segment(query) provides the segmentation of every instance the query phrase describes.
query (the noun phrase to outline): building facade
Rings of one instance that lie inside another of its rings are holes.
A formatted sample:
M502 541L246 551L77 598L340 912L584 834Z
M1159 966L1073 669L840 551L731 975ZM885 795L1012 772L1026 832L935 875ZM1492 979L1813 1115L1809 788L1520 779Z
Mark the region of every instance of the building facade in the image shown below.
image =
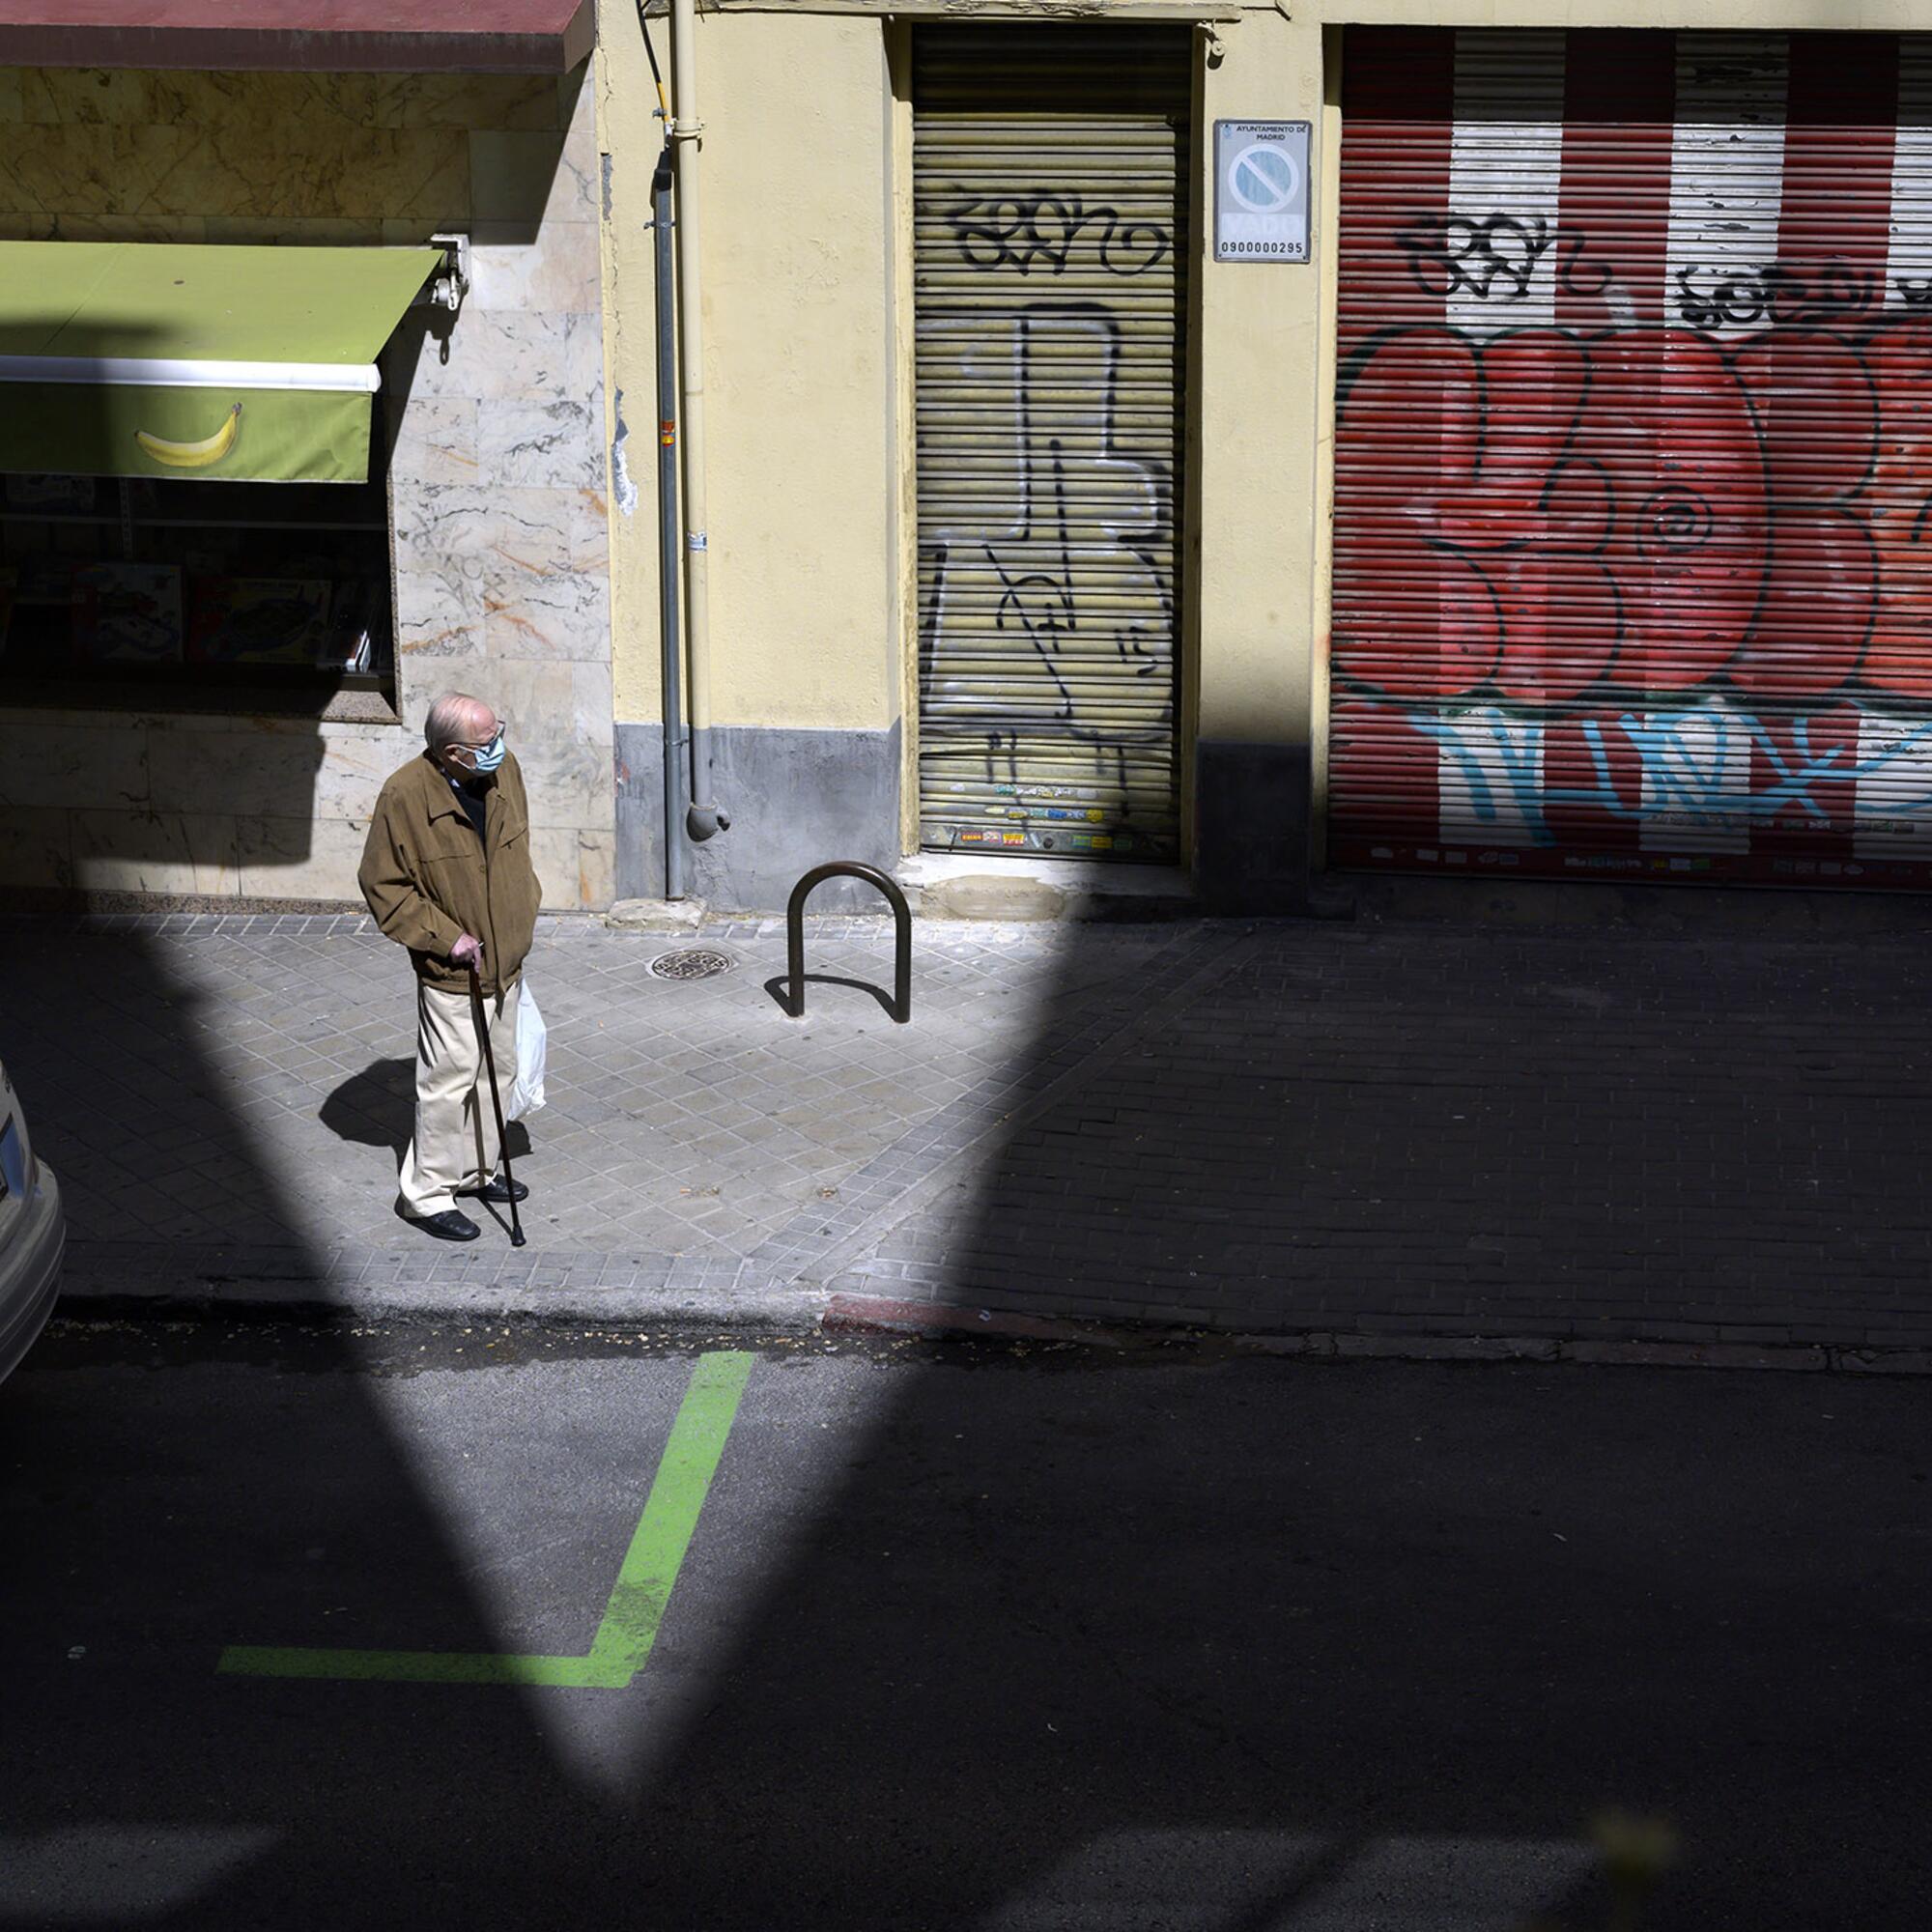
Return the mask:
M696 855L711 895L770 906L803 866L828 856L1026 868L1062 857L1183 867L1206 904L1293 907L1323 867L1922 887L1932 809L1932 668L1920 434L1932 374L1926 8L1876 0L1657 5L1296 0L1294 5L722 5L698 18L704 136L709 493L719 793L735 825ZM634 470L638 503L615 517L620 888L652 891L656 690L648 472ZM651 413L644 212L649 90L638 38L607 19L604 49L616 274L611 371L630 422ZM1311 123L1310 259L1215 257L1243 124Z
M665 136L649 52L670 71L668 15L606 6L593 53L571 9L531 0L557 29L525 74L16 67L0 73L0 232L14 240L412 247L467 235L470 286L458 310L410 309L383 352L381 505L393 578L367 667L270 708L262 676L190 649L167 694L14 655L61 504L140 562L232 578L155 546L153 496L62 497L59 477L10 476L5 511L13 611L0 674L0 877L14 885L308 902L350 898L361 819L436 688L473 684L506 713L530 781L549 901L584 908L665 894L668 815L695 894L722 907L773 909L809 866L845 857L915 874L1133 878L1218 908L1295 909L1325 868L1921 889L1932 875L1932 472L1918 449L1932 405L1932 11L1913 0L1080 0L711 1L691 37L701 142L705 527L677 531L709 581L705 783L730 829L691 843L664 786L690 751L663 726L654 179ZM283 158L257 164L240 128L289 128Z
M381 781L418 748L426 703L449 685L483 691L506 717L530 787L535 863L554 907L608 904L613 876L611 642L599 167L588 11L538 6L523 40L440 27L432 5L411 34L282 34L298 10L215 11L214 40L116 29L110 6L94 32L0 28L0 43L74 62L0 67L0 223L8 352L44 345L42 285L91 250L162 293L122 302L110 320L148 360L240 327L250 356L277 360L360 270L400 262L411 288L375 320L368 463L348 483L295 462L273 482L228 480L234 459L200 469L156 467L118 433L89 476L36 472L60 457L0 444L0 882L19 895L211 905L353 903L362 839ZM436 236L458 238L467 283L454 309L429 298L448 249ZM0 391L14 423L36 391L25 356ZM206 312L175 313L170 291L210 285ZM246 405L234 457L245 456L263 416ZM314 268L321 290L292 298L296 271Z

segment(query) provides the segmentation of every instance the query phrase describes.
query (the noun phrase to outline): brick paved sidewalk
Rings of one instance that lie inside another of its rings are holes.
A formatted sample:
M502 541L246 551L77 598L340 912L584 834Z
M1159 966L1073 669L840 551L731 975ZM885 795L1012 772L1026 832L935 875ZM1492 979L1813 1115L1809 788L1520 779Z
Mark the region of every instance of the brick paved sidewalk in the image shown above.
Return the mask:
M0 1047L30 1109L38 1143L68 1194L71 1291L227 1299L490 1309L526 1306L786 1318L816 1304L811 1264L899 1200L911 1179L983 1136L1015 1095L1049 1078L1131 1016L1133 996L1187 947L1183 927L1139 928L1094 952L1076 927L923 926L918 942L914 1025L899 1028L862 984L811 983L804 1021L788 1020L765 987L783 967L782 922L714 923L696 937L610 932L593 920L544 920L527 972L550 1026L548 1106L528 1123L526 1249L513 1250L497 1227L467 1248L431 1241L394 1215L396 1160L410 1129L414 1005L405 958L361 917L131 917L10 924L0 964ZM891 987L891 925L881 919L814 920L808 964L812 975ZM653 977L652 958L700 943L737 961L728 975L687 983ZM1067 990L1083 1004L1069 1018L1041 1011L1042 999Z
M465 1250L429 1242L393 1216L395 1156L408 1131L412 1006L404 960L356 917L177 918L15 923L0 931L0 1045L68 1192L74 1292L213 1301L331 1301L373 1312L565 1312L574 1320L810 1320L833 1293L882 1295L999 1314L1185 1322L1247 1332L1932 1349L1932 1217L1919 1183L1932 1048L1918 938L1907 928L1838 937L1541 928L1389 923L996 926L921 923L911 1028L853 985L813 984L805 1022L787 1020L764 988L784 953L779 922L711 924L695 941L547 920L529 972L551 1025L550 1106L529 1124L529 1247L513 1251L497 1228ZM885 986L891 929L869 918L814 921L812 971ZM655 954L699 942L739 962L721 979L673 984L646 970Z
M1922 943L1905 938L1797 944L1391 926L1258 932L1184 998L1171 999L1092 1057L1076 1086L1021 1118L961 1185L925 1188L832 1285L888 1295L1247 1330L1913 1350L1932 1346L1932 1208L1924 1179L1932 1134L1932 1025Z

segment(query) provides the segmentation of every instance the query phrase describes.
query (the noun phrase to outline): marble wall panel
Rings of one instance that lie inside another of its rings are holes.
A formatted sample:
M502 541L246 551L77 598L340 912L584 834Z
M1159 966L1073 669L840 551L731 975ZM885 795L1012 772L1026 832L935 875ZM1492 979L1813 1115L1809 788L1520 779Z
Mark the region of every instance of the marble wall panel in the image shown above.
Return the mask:
M372 107L372 125L383 127L439 127L553 132L563 125L564 111L554 76L409 73L373 76L377 83Z
M481 623L484 564L480 534L493 512L488 493L476 487L423 485L392 472L393 544L398 594L407 584L412 593L409 611L412 631Z
M493 402L501 399L602 396L602 322L592 313L464 309L452 330L446 363L435 339L425 339L409 378L411 397L466 395Z
M378 223L384 217L461 227L469 220L470 168L467 133L456 128L298 128L268 144L254 127L139 126L69 124L47 127L15 123L0 126L0 185L11 207L80 215L173 214L290 221L338 216Z
M396 727L281 719L249 719L243 731L213 734L183 730L151 734L152 803L156 810L276 817L367 818L384 781L414 748Z
M24 212L44 211L81 216L170 213L206 213L208 204L172 206L155 196L155 185L168 183L203 145L193 129L178 127L31 127L15 124L0 128L0 193L9 209Z
M238 890L237 826L233 817L175 813L163 814L85 810L71 812L72 884L84 890L232 896Z
M417 667L405 660L399 664L396 701L403 732L411 743L421 743L428 707L441 689L466 688L475 682L474 669L488 669L479 659L474 667L463 664L448 668L433 665Z
M382 225L381 241L384 245L403 246L426 245L436 226L413 217L409 218L385 216ZM474 225L467 220L456 225L465 232L470 232Z
M148 96L143 109L135 87L127 88L128 117L157 125L180 125L213 130L254 131L260 141L266 131L278 140L378 126L375 108L380 79L378 75L319 71L282 72L175 70L147 71L136 76Z
M614 895L614 833L598 830L532 829L530 854L542 887L544 908L556 911L578 911L610 905ZM542 992L533 984L541 1006Z
M497 489L476 485L424 487L397 503L396 527L399 582L439 585L445 595L440 610L466 623L480 611L480 595L495 582L528 575L596 575L607 538L605 499L591 489ZM609 657L608 628L584 643L583 657Z
M249 215L391 217L459 224L468 218L469 203L467 135L459 128L381 129L353 128L319 136L299 128L267 146L253 129L213 129L193 145L176 179L166 184L167 203L155 194L144 206L218 207L231 213ZM243 177L245 187L229 188L229 180Z
M489 680L489 688L477 691L506 719L529 792L533 825L601 829L613 821L610 670L609 664L493 660L478 672Z
M384 222L375 216L297 216L279 213L261 215L217 215L205 217L203 238L210 242L231 245L380 246L384 240Z
M532 826L577 829L593 828L611 815L608 802L612 789L611 759L607 732L603 743L544 728L539 734L521 729L517 737L518 753L527 786ZM502 688L504 666L492 667L497 688Z
M395 618L399 682L406 693L424 678L445 675L434 668L442 660L474 661L484 656L484 593L480 579L455 595L441 580L398 574L395 588Z
M150 755L153 810L163 814L191 813L231 817L239 813L312 811L315 779L325 754L317 726L288 720L301 727L285 741L270 743L254 732L207 734L186 730L154 734Z
M7 240L158 242L198 242L208 240L208 221L198 216L134 214L81 216L46 212L0 215L0 236Z
M11 807L0 814L0 881L16 888L65 889L72 885L71 815L65 809Z
M244 129L183 127L181 151L166 175L151 180L137 207L152 212L214 212L229 217L274 217L289 219L340 215L348 212L337 199L334 185L309 179L315 167L312 148L303 155L306 167L298 178L291 167L292 156L280 141L267 145ZM340 155L330 147L323 153L339 168Z
M545 221L533 237L524 223L478 220L472 226L471 287L466 306L493 309L595 312L600 303L601 270L598 225L582 221Z
M361 902L356 877L367 831L367 819L310 820L280 817L242 817L238 822L238 892L247 897L287 897Z
M587 68L562 79L558 85L559 125L566 131L565 159L577 171L592 177L593 218L602 213L601 165L595 94L584 82Z
M37 719L0 718L0 805L9 809L126 806L144 807L150 799L149 734L143 729L104 724L97 718L84 724L49 725Z
M615 896L615 829L586 829L578 834L579 876L579 905L586 910L610 906Z
M574 535L571 556L572 569L608 578L610 567L610 500L606 488L600 487L573 492L572 511Z
M449 597L423 607L422 617L441 620L440 628L416 628L417 605L413 586L404 604L405 646L411 656L474 656L470 627L481 617L486 657L608 662L610 654L607 510L602 493L587 489L488 489L424 491L413 508L412 543L462 572L460 604ZM399 579L399 588L420 584L427 573L419 567Z
M485 575L485 641L487 654L496 658L533 658L599 662L609 660L609 579L603 575L502 569Z
M513 520L519 529L540 523L557 548L549 552L556 566L581 573L604 574L609 543L609 501L600 480L598 487L522 491L503 490L497 493L506 520Z
M479 448L482 483L499 490L601 490L605 480L601 398L570 394L541 398L504 398L484 411L479 421Z
M570 490L484 487L478 491L474 526L486 574L497 568L531 573L563 573L571 571L578 494Z
M244 716L217 712L203 716L185 716L177 711L136 711L130 709L110 714L112 728L152 732L184 729L204 733L247 730L253 722ZM21 722L52 726L103 724L103 717L99 711L46 709L20 715Z
M11 93L3 118L31 125L155 124L167 119L156 99L156 75L140 70L37 69L10 71Z
M391 456L391 474L406 478L415 492L432 487L475 486L481 479L479 449L479 403L473 396L412 397L404 411Z
M373 812L382 786L420 747L420 739L408 736L396 725L367 725L328 722L321 725L325 753L314 786L314 812L318 819L366 821Z
M577 103L576 111L565 131L564 146L545 210L545 223L597 225L604 215L603 163L595 119L594 102L587 90Z
M483 664L483 617L470 624L453 624L414 606L419 593L412 588L409 609L396 615L396 699L405 723L412 723L416 691L426 685L472 675L463 667Z
M474 219L525 226L532 232L548 213L564 220L596 219L594 203L588 215L572 210L578 196L575 176L565 177L562 165L566 139L562 131L531 132L475 129L469 133L469 205Z

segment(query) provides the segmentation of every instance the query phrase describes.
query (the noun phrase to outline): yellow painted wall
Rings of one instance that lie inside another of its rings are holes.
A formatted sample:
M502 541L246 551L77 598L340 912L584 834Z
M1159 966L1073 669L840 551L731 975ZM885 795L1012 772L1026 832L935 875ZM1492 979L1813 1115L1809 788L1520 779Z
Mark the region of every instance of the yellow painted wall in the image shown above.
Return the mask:
M699 18L707 230L704 250L715 713L718 724L873 729L904 716L911 760L916 692L909 662L915 572L908 533L910 434L903 380L910 352L903 101L895 124L885 49L920 18L1176 18L1183 8L1121 0L1036 8L958 0L773 10L723 0ZM1185 737L1308 748L1314 760L1318 852L1325 730L1329 485L1336 282L1333 192L1339 149L1339 27L1351 23L1457 26L1932 30L1932 0L1286 0L1200 5L1199 193L1211 195L1211 124L1216 118L1307 119L1318 124L1318 214L1309 269L1211 263L1204 219L1195 228L1182 719ZM636 509L613 514L618 719L658 717L649 174L658 140L648 71L631 15L612 8L605 15L603 128L613 161L607 309L612 386L623 391ZM669 22L650 23L668 72Z
M903 494L911 447L899 361L911 353L904 297L911 224L907 184L895 180L885 26L867 15L724 11L698 19L706 235L703 253L714 712L717 724L878 729L901 715L909 700L907 616L914 597ZM1198 505L1188 575L1199 598L1190 630L1200 683L1188 696L1204 735L1304 741L1309 730L1320 272L1202 264L1197 253L1201 381L1188 465ZM621 394L630 484L612 517L617 718L638 723L660 716L650 174L658 141L649 66L630 16L611 14L604 25L602 129L612 159L606 309L612 396ZM1271 7L1220 29L1224 55L1206 74L1205 118L1313 115L1322 83L1319 20L1287 21ZM661 66L669 74L669 22L650 22ZM1204 189L1212 157L1201 142Z
M713 716L717 724L879 730L898 715L895 595L887 513L895 471L888 316L887 117L890 95L880 22L857 16L704 14L697 29L704 198L703 272ZM612 9L604 23L602 127L611 160L608 252L610 384L621 396L635 508L612 513L617 718L639 723L661 715L655 497L655 343L650 184L659 139L655 93L634 15ZM669 76L669 22L649 23L661 66Z
M1196 251L1198 372L1188 462L1197 480L1190 577L1198 605L1198 730L1203 738L1248 742L1306 743L1310 725L1309 629L1314 590L1316 457L1319 415L1320 269L1269 264L1214 264L1205 241L1211 216L1212 122L1217 119L1320 119L1321 34L1314 19L1284 20L1271 10L1217 30L1221 55L1207 62L1198 139L1205 218ZM1310 250L1320 265L1327 238L1317 235Z

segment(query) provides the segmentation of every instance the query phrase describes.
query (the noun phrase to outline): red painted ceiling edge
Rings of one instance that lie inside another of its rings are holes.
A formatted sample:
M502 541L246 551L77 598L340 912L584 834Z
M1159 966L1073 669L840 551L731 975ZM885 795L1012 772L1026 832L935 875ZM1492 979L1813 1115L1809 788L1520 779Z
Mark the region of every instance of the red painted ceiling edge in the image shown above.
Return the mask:
M592 0L412 0L406 10L391 0L0 0L0 66L332 71L422 71L563 74L590 54L595 31Z

